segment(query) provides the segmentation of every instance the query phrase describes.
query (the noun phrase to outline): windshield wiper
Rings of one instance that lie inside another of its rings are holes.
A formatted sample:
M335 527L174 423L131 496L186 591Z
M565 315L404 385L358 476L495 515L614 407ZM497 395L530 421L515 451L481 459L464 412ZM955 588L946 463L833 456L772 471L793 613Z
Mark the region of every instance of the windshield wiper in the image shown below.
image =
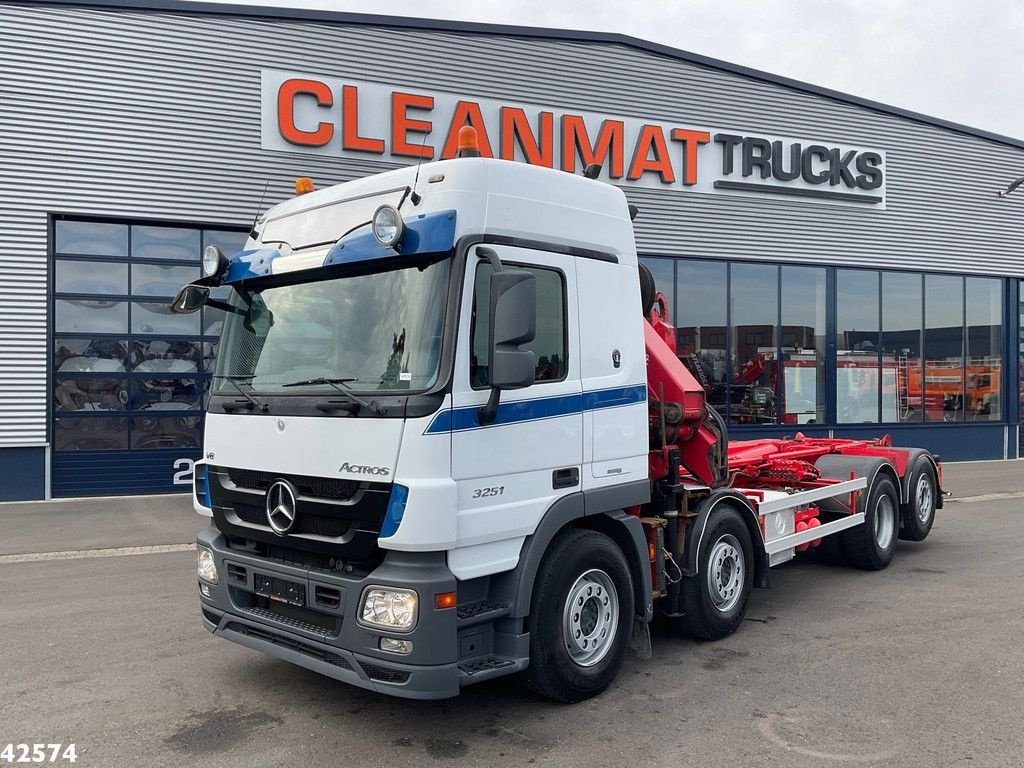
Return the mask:
M254 375L216 375L213 377L228 381L252 406L264 413L268 412L269 406L259 400L249 393L245 391L239 383L239 380L250 380L254 378Z
M315 385L328 385L340 392L352 402L364 408L375 415L381 415L381 410L374 403L368 402L353 393L350 388L345 385L349 382L356 381L356 378L333 378L319 377L280 385L283 387L291 387Z

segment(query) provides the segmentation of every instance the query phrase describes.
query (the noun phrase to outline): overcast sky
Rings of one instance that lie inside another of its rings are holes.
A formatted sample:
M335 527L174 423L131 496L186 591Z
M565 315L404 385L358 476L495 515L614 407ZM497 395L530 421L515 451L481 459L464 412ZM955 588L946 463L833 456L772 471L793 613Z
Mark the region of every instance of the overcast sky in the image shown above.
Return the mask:
M1024 0L680 0L668 1L590 0L571 2L544 0L390 0L386 3L372 0L225 0L231 2L548 27L618 32L774 73L1024 140Z

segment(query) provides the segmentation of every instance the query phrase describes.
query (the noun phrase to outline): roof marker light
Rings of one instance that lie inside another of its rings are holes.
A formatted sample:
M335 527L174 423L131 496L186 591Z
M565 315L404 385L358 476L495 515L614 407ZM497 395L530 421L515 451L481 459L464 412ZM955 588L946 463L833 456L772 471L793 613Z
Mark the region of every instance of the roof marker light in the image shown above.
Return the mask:
M298 177L295 181L295 191L297 195L303 195L315 191L315 186L313 180L308 177Z
M463 125L458 132L457 157L481 157L476 129L470 125Z

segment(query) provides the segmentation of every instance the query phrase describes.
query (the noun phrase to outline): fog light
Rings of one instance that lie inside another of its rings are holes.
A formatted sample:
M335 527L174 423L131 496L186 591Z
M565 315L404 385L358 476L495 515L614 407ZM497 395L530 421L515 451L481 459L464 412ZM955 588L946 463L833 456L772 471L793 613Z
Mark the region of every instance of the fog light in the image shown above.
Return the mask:
M202 269L204 277L213 277L222 274L226 269L228 265L228 259L216 245L211 244L205 248L202 257Z
M211 597L211 593L210 588L207 584L203 583L205 584L200 584L200 590L201 594L205 597Z
M385 637L381 637L379 645L381 651L402 654L408 654L412 651L413 645L411 641Z
M366 625L401 631L409 631L416 625L418 609L418 595L411 590L370 587L365 590L363 594L360 622Z
M381 205L374 213L372 221L372 230L375 237L383 246L394 248L399 244L404 233L404 222L397 209L389 205Z
M199 579L211 584L216 584L218 580L218 576L215 561L213 554L210 550L203 547L197 547L197 572Z

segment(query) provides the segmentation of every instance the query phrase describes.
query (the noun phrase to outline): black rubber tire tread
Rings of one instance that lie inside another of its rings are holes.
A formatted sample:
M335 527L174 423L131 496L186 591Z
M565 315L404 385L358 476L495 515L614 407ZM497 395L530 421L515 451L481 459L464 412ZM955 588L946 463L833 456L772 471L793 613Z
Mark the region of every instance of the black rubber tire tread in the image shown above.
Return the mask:
M841 533L843 546L849 565L866 570L881 570L887 567L893 558L898 540L899 512L900 508L898 491L891 478L881 471L876 474L869 493L867 503L863 508L865 515L864 523ZM889 547L885 550L879 549L874 534L874 516L880 494L889 494L894 512L897 516L894 522L895 529Z
M685 615L680 621L678 627L685 635L702 640L718 640L733 634L744 618L752 589L755 565L752 543L749 530L739 511L729 505L721 505L713 510L707 522L704 537L697 555L698 573L691 577L683 577L680 594ZM707 573L711 548L724 534L732 534L737 538L743 551L745 567L745 577L742 596L732 610L724 614L715 607L707 590Z
M534 587L530 618L530 665L524 673L525 683L536 693L559 702L574 703L588 699L605 691L618 673L625 655L634 618L634 593L628 564L620 548L611 538L599 532L584 529L568 528L559 532L552 541L538 571ZM611 577L617 589L620 608L620 617L613 646L602 660L591 667L580 667L569 656L562 637L562 610L569 591L578 577L591 568L600 568Z
M642 309L644 318L649 317L657 297L657 289L655 281L651 272L644 264L639 264L638 267Z
M922 456L918 460L912 472L908 487L910 495L907 506L903 511L900 538L904 540L915 541L923 541L929 534L935 520L939 489L935 471L931 463L927 458ZM931 517L926 524L921 524L916 515L917 501L916 496L918 480L923 473L931 479L933 497L933 507Z

